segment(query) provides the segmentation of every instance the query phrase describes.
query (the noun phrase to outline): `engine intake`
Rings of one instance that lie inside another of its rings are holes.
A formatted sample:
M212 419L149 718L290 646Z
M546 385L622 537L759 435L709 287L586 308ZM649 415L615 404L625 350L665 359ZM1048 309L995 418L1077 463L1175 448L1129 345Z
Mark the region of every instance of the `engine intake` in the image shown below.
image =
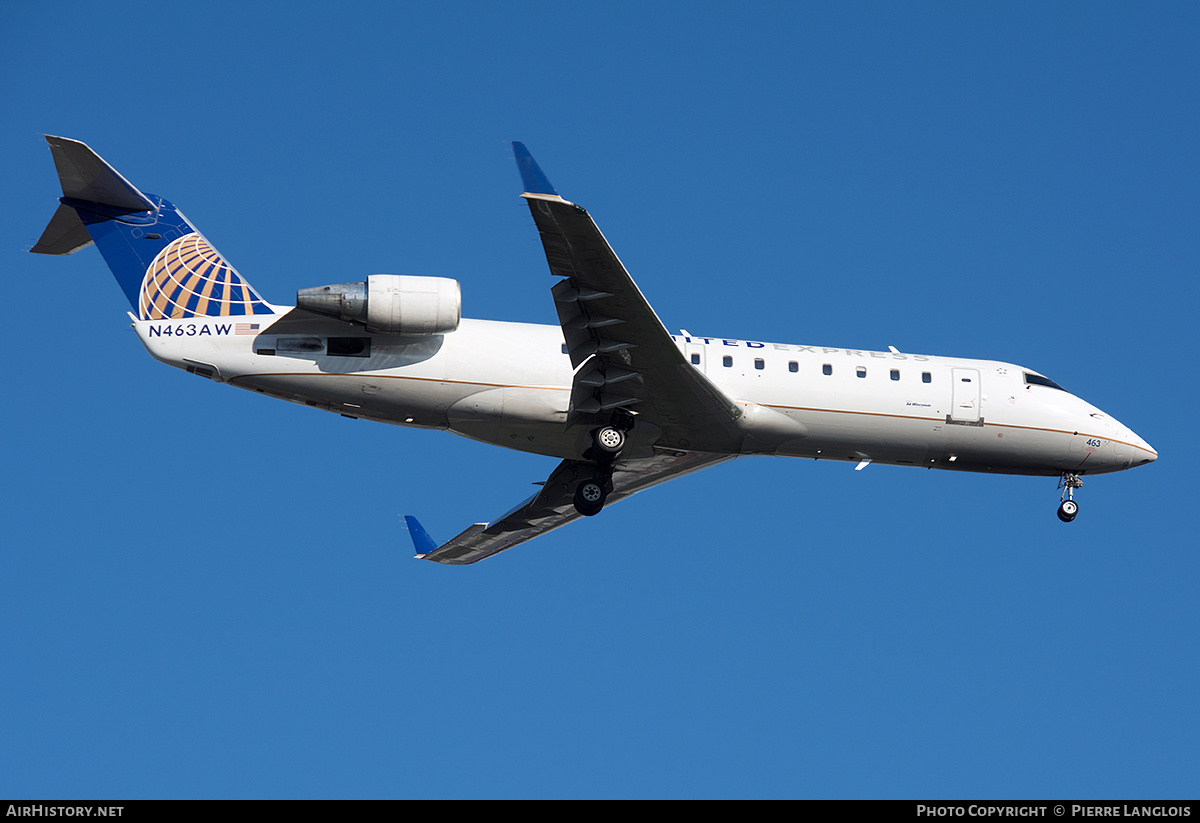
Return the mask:
M402 275L378 274L369 276L366 281L302 289L297 292L297 306L310 311L365 325L369 331L414 336L425 336L449 333L457 329L461 316L461 293L459 283L449 278Z

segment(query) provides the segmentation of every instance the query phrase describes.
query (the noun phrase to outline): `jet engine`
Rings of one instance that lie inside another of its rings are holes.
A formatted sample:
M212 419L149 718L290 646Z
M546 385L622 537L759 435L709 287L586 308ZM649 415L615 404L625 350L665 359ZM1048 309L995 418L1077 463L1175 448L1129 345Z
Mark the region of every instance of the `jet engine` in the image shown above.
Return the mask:
M459 283L450 278L401 275L377 274L369 276L365 282L340 284L297 290L297 306L310 311L365 325L369 331L412 336L425 336L449 333L457 330L461 315L461 295Z

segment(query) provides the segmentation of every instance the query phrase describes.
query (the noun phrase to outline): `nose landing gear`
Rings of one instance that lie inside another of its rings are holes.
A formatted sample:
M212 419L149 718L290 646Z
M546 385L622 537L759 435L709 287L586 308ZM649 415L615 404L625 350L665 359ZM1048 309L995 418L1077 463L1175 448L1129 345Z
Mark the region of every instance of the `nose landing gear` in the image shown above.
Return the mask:
M1083 480L1076 474L1069 472L1064 472L1060 478L1059 487L1062 491L1060 498L1061 502L1057 512L1058 518L1063 522L1070 522L1074 520L1079 510L1078 504L1073 499L1073 489L1082 488Z

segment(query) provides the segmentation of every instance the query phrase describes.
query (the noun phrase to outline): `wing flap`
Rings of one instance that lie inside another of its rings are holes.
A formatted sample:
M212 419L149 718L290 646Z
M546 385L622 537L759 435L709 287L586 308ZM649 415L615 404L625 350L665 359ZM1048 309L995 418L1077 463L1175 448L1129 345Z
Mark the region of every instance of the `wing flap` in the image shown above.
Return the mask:
M614 410L628 409L662 430L659 446L720 452L738 451L744 435L737 423L742 409L688 362L587 211L559 196L525 146L517 141L512 145L525 190L524 196L537 226L551 273L563 279L551 289L573 368L579 369L572 392L573 402L567 423L605 423ZM619 375L622 381L619 392L610 388ZM599 383L591 382L598 372L607 376Z
M742 409L688 362L586 210L559 198L525 193L540 235L552 275L564 278L551 289L572 366L578 370L567 422L603 422L603 416L620 409L634 410L644 419L662 429L659 445L675 448L695 448L711 451L738 451L744 434L737 423ZM620 380L619 392L611 386ZM595 383L597 373L606 377Z
M553 471L539 492L504 516L489 524L475 524L432 551L417 554L419 558L450 565L472 564L567 524L582 516L574 508L573 498L575 486L582 480L592 476L594 465L586 461L564 460ZM733 458L729 455L720 455L659 449L652 457L620 461L614 466L613 489L608 498L609 505L658 484Z
M550 271L561 280L551 289L574 375L567 424L608 425L616 414L626 411L660 432L649 456L619 459L613 466L607 506L659 483L735 457L745 437L738 423L743 410L686 360L682 353L586 210L561 198L522 143L513 145L527 203L539 232ZM494 522L475 524L437 548L418 523L413 534L419 557L446 565L472 564L582 517L574 506L574 493L580 482L594 478L598 469L595 461L566 459L558 465L537 493Z

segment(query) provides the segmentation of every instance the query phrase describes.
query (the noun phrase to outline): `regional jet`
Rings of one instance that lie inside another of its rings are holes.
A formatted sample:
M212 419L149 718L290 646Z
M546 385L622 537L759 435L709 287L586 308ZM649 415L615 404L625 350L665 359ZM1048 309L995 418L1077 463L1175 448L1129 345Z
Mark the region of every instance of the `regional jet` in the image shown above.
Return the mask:
M477 562L657 484L744 455L769 455L939 469L1059 477L1059 519L1069 523L1079 511L1074 496L1085 475L1120 471L1156 461L1157 452L1125 425L1036 371L1010 363L915 354L774 343L668 332L586 210L560 196L522 143L512 144L524 192L556 284L551 288L557 326L462 319L459 283L448 278L373 274L358 282L299 289L295 307L269 304L168 200L138 190L83 142L47 135L64 196L32 253L63 255L95 243L130 302L132 327L153 358L194 375L338 414L404 426L440 429L484 442L561 459L534 495L492 522L477 523L439 545L413 516L405 516L418 557L454 566Z

